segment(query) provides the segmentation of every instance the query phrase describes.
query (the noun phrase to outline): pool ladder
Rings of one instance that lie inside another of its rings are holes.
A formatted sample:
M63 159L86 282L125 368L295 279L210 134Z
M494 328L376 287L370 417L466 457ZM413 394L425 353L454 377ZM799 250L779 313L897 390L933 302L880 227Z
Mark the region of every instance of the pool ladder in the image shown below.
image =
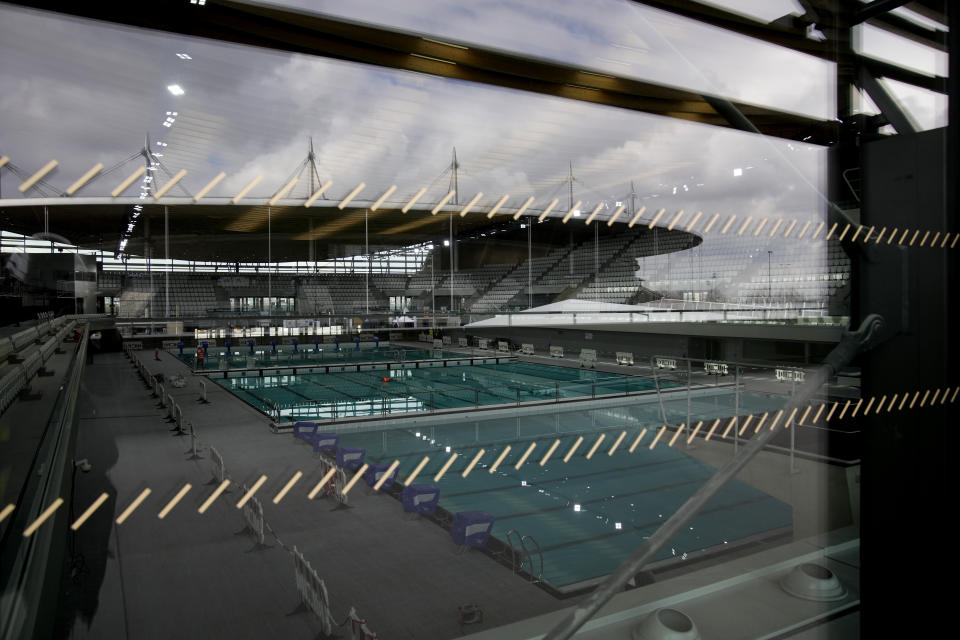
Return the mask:
M525 563L529 566L528 574L532 583L539 583L543 581L543 571L544 567L543 558L540 546L532 536L528 535L521 535L518 531L511 529L506 533L505 538L507 544L511 550L511 562L514 573L518 573L522 571ZM539 571L535 573L534 557L527 545L528 540L533 545L536 556L539 560ZM518 543L515 547L512 536L516 537Z

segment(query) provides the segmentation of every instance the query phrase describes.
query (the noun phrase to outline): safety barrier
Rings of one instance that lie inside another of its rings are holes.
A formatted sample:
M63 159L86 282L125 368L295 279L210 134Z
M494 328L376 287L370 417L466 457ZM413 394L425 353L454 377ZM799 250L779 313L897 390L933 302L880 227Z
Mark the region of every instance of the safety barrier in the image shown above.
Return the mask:
M255 495L246 501L242 508L242 516L247 529L255 536L257 547L264 546L264 532L265 522L263 512L262 503ZM241 484L241 491L243 495L247 495L249 488Z
M677 363L676 359L671 358L655 357L655 366L660 369L677 369Z
M322 634L326 637L331 637L335 623L329 605L329 596L325 584L299 550L294 546L292 552L294 560L296 584L298 593L304 606L314 613L320 621Z
M348 613L347 622L350 623L348 639L353 640L376 640L378 636L367 628L366 621L360 618L354 607L351 607Z
M579 362L582 367L590 367L595 368L597 360L597 353L595 349L581 349L579 358Z
M704 362L704 373L711 375L720 375L725 376L729 374L729 368L726 363L716 362Z
M523 343L521 346L520 353L526 355L534 355L535 351L534 350L534 345L529 343Z
M624 365L634 365L634 360L632 352L616 352L616 360L617 364Z
M510 353L509 343L505 341L498 341L497 346L498 344L498 352L503 353Z
M222 457L218 450L211 446L210 449L210 455L212 466L212 473L215 480L222 483L226 479L227 475L223 458Z
M207 395L207 389L205 381L201 380L199 383L200 387L200 393L198 401L204 404L210 404Z
M564 350L562 346L550 346L550 356L556 358L564 358Z

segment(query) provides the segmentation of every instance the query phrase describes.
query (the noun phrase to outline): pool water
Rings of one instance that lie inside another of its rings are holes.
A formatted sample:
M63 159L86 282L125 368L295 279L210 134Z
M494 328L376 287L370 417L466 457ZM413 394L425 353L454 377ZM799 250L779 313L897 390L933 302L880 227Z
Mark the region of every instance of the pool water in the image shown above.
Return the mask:
M561 591L611 573L716 471L682 451L682 443L670 448L663 443L650 450L659 408L626 406L612 411L593 410L453 423L413 430L401 429L341 434L340 445L365 447L368 462L400 462L399 475L404 479L425 456L431 458L416 480L428 484L453 453L459 456L439 482L440 506L450 512L483 510L497 517L491 534L503 541L509 531L534 537L542 552L544 580ZM792 525L792 507L742 482L733 479L652 561L675 559L682 562L690 552L731 545L743 539L779 534ZM628 451L648 418L654 418L642 443L632 453ZM486 452L467 479L461 474L481 448ZM568 463L562 460L580 434L585 438ZM494 473L490 473L490 467L508 444L512 448ZM519 471L514 467L533 441L535 448ZM539 463L556 439L561 442L545 465ZM608 452L623 430L627 433L612 456ZM602 434L603 440L590 460L585 457ZM700 420L715 415L709 408L700 414ZM539 572L539 560L535 560L534 572Z
M262 411L281 421L319 420L443 409L451 409L614 394L624 394L655 389L655 381L642 377L519 362L414 368L391 368L387 365L375 370L329 373L306 373L294 375L271 375L218 379L214 381Z

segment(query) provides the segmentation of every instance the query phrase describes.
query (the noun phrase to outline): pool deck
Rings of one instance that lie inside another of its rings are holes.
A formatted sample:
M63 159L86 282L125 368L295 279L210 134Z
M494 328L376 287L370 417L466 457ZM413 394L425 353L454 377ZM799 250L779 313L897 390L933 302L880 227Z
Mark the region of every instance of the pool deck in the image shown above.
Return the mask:
M167 387L200 437L202 460L188 460L189 438L172 436L161 409L124 355L104 353L84 374L76 456L89 458L94 470L77 476L74 511L84 509L103 491L111 497L80 531L75 542L84 562L75 580L65 580L60 623L75 638L209 638L316 637L321 628L311 613L295 613L299 605L292 559L283 549L296 544L326 583L338 623L352 605L381 638L451 638L560 609L564 604L474 549L459 555L447 532L427 520L406 520L397 499L374 493L361 482L349 494L351 508L337 510L330 498L308 501L306 495L320 477L311 447L287 434L272 434L266 427L268 419L221 388L208 384L209 405L198 403L199 379L188 375L186 388ZM252 537L242 534L242 517L232 503L239 499L238 483L252 485L261 474L268 476L258 495L264 504L265 520L277 536L266 535L266 549L256 550ZM218 449L235 487L201 516L196 509L211 492L210 445ZM137 354L153 373L184 373L183 366L169 353L154 362L152 351ZM460 627L457 606L477 603L484 611L484 624ZM154 492L126 522L117 526L113 520L146 487ZM193 487L164 520L157 519L159 511L188 482ZM297 470L305 475L281 503L271 500Z

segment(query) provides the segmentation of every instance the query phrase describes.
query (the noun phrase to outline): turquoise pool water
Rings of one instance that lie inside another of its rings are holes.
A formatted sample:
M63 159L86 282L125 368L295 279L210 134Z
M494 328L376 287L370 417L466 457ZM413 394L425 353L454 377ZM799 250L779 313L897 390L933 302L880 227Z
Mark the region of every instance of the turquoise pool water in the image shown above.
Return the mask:
M368 462L400 461L399 476L406 477L426 454L431 459L415 481L428 484L453 453L459 456L439 483L441 507L451 512L482 510L497 516L492 534L503 541L508 531L533 536L543 553L543 579L561 590L609 574L649 536L715 472L713 468L685 453L680 445L649 448L654 432L652 428L632 453L628 451L648 418L654 427L660 407L625 406L607 410L580 411L480 421L469 420L414 430L391 430L341 434L341 446L364 446ZM775 534L792 525L792 507L744 483L732 480L705 508L653 561L675 558L681 562L691 552L733 544L743 539ZM704 401L696 414L699 419L718 416L721 406ZM461 477L464 469L482 448L486 452L468 478ZM568 463L562 460L580 434L585 438ZM508 444L512 448L494 473L490 473L490 467ZM546 465L538 464L556 439L561 442ZM534 449L519 471L514 467L532 442ZM756 396L751 404L777 406L775 399ZM613 456L607 453L622 431L627 432ZM601 434L604 438L591 459L585 457Z
M262 411L282 421L318 420L480 406L612 394L624 394L653 389L655 382L647 378L520 362L416 368L389 368L389 364L375 370L331 373L306 373L294 375L271 375L218 379L214 381Z

